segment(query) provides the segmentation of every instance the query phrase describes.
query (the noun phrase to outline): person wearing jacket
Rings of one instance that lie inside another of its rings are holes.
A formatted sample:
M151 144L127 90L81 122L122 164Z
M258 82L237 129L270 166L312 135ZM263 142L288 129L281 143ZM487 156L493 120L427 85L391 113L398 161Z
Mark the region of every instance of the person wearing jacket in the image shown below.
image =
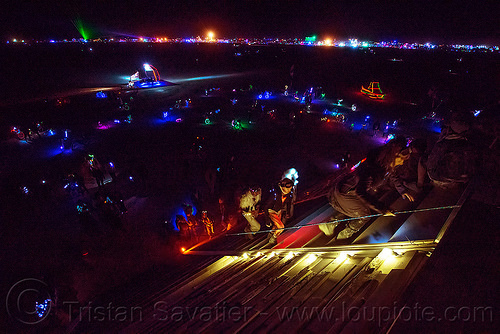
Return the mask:
M278 184L278 189L275 190L267 202L264 208L265 210L266 217L271 223L273 228L273 232L270 232L269 243L277 243L277 237L281 234L287 219L291 218L293 211L293 194L292 189L294 185L293 181L288 178L283 178Z
M248 226L245 228L245 232L257 232L260 230L261 226L259 222L256 219L258 215L261 202L261 189L257 187L251 187L241 196L239 205L243 216L246 220L248 222ZM255 234L249 234L249 238L252 239Z
M381 147L373 150L368 153L365 161L360 164L357 168L339 178L332 186L328 194L328 199L330 204L338 213L351 218L360 218L353 220L349 220L345 227L337 234L336 239L348 239L356 233L366 224L369 219L364 217L372 214L372 211L389 216L394 216L392 212L385 204L378 200L377 189L383 185L386 177L390 174L400 159L396 159L403 148L406 148L406 139L397 137ZM319 229L328 236L334 235L337 226L341 227L338 222L319 224Z

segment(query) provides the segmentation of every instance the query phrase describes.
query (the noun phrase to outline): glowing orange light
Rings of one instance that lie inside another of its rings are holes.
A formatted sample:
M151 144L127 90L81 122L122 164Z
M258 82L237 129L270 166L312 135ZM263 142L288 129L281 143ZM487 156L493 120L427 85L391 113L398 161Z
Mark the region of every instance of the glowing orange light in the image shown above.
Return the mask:
M386 95L387 94L382 93L379 82L370 82L370 84L367 89L363 86L362 85L361 93L362 93L373 99L384 99Z
M211 31L209 31L207 35L209 40L213 40L214 36L214 33Z
M326 38L328 39L325 39L324 44L327 46L331 46L332 44L332 40L330 38Z
M181 251L183 254L186 250L186 248L182 247L181 250Z

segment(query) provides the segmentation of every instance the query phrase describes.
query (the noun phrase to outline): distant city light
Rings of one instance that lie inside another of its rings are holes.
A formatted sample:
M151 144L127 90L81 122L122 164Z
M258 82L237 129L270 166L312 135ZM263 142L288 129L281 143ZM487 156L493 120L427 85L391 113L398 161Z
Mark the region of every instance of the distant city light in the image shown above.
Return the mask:
M91 35L95 33L91 28L80 19L76 19L71 21L82 37L78 38L55 40L57 39L35 40L28 40L12 38L4 42L8 44L16 44L20 43L27 45L42 43L120 43L126 42L161 43L225 43L255 45L292 45L344 47L348 46L354 49L379 48L390 48L412 50L433 50L438 49L451 51L470 52L500 52L500 47L497 45L490 46L482 44L473 45L465 44L442 44L438 45L431 42L422 43L412 42L401 42L396 40L384 41L377 41L361 40L354 38L339 41L328 38L322 40L318 40L316 35L308 36L302 39L300 38L216 38L214 31L207 31L205 39L199 36L195 37L181 38L154 37L114 36L91 39ZM240 52L236 52L235 55L244 55Z

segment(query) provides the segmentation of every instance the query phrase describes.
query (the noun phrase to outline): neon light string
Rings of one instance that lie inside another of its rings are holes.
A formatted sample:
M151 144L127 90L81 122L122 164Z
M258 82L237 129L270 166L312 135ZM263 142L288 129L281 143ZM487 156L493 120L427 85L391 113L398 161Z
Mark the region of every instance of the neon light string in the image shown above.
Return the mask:
M278 229L262 230L255 232L245 232L230 234L226 234L226 236L251 235L249 234L265 233L278 231L282 231L302 228L332 223L336 223L355 220L383 216L383 214L375 214L371 215L357 217L353 217L325 222L311 224L298 226L286 227ZM450 206L446 206L430 208L419 209L403 211L393 212L394 215L411 213L415 213L419 212L428 211L440 210L458 208L462 206L458 205L452 205Z
M159 71L153 66L151 64L150 67L152 67L154 69L153 74L155 78L155 81L159 81L160 79Z

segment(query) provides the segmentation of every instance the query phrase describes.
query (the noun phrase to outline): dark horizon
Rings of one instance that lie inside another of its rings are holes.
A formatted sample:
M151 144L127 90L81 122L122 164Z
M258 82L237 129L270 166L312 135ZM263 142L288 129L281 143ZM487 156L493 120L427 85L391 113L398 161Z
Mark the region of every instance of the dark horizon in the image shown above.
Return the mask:
M328 38L342 40L352 38L377 41L397 40L403 42L412 42L440 44L498 44L500 40L500 30L497 23L497 15L500 5L495 1L482 1L480 5L465 1L443 2L408 1L403 4L396 2L380 3L372 1L321 3L317 4L303 1L253 1L245 0L237 2L225 1L210 4L193 1L150 1L140 4L126 0L115 4L92 0L84 3L74 0L63 3L52 1L42 3L12 2L4 4L3 39L69 39L82 37L76 26L81 24L93 38L112 35L122 35L179 38L205 36L208 31L214 31L215 37L228 38L242 37L253 38L302 38L315 35L320 39Z

